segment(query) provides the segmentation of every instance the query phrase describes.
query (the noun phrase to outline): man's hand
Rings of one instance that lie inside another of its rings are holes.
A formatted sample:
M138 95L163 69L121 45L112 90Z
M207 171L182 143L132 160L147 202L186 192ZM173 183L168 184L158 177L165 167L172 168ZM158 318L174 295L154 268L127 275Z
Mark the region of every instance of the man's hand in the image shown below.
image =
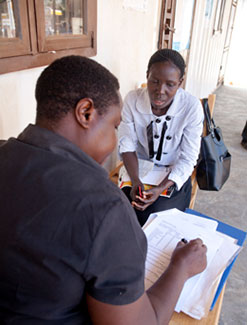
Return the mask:
M205 269L207 264L207 260L206 256L207 248L203 243L201 239L197 238L188 242L189 243L183 243L181 240L178 244L172 255L171 260L171 266L184 268L183 269L186 277L189 278L201 272Z

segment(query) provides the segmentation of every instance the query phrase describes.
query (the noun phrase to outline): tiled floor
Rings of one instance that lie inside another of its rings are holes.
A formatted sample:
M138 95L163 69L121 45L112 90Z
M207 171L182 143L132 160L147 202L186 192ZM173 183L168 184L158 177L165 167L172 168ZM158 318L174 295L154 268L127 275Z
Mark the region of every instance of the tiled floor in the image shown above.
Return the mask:
M196 199L194 209L215 218L246 231L247 231L247 151L240 145L241 139L241 134L247 119L247 89L235 88L228 86L223 86L216 90L216 103L214 111L214 118L216 125L221 127L223 134L224 140L232 156L231 174L228 180L222 189L218 192L211 192L199 190ZM247 239L244 246L229 276L226 287L220 319L219 325L247 325Z

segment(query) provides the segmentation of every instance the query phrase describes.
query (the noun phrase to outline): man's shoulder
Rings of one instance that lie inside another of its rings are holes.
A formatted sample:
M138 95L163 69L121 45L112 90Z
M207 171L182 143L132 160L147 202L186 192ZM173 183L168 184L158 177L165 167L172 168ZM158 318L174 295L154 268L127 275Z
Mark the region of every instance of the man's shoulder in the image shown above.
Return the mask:
M0 149L5 148L8 143L10 139L14 139L12 138L11 138L8 140L0 140Z

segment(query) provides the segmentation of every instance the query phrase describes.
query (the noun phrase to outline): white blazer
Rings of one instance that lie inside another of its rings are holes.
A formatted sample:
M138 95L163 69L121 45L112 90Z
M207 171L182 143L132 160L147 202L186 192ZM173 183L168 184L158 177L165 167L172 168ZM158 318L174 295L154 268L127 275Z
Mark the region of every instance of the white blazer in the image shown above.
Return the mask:
M136 152L139 159L152 160L155 164L172 166L172 170L168 178L176 183L178 191L191 175L198 158L200 147L204 115L202 106L199 100L181 88L178 89L174 98L172 104L165 115L158 117L152 113L151 106L147 89L144 89L139 89L129 92L125 98L122 113L122 120L118 129L119 145L119 154L126 152ZM153 146L155 154L153 158L149 158L149 151L147 133L147 127L153 120ZM162 127L165 121L167 126L162 149L161 159L157 161L156 154L159 146Z

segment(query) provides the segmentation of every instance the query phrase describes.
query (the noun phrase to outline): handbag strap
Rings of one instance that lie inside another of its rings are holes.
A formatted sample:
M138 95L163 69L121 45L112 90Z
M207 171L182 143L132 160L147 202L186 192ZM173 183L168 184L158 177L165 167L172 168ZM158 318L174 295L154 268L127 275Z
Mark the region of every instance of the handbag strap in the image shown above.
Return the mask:
M208 102L208 98L204 98L203 100L202 98L202 102L204 111L205 118L206 120L207 134L211 133L214 128L216 128L215 122L214 121L212 117L211 119L210 112Z

